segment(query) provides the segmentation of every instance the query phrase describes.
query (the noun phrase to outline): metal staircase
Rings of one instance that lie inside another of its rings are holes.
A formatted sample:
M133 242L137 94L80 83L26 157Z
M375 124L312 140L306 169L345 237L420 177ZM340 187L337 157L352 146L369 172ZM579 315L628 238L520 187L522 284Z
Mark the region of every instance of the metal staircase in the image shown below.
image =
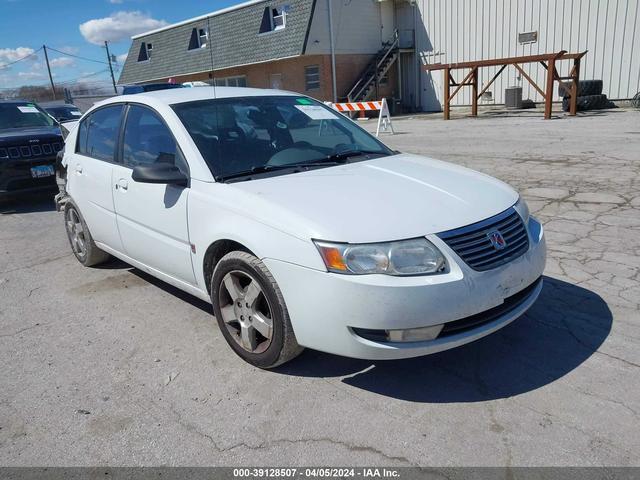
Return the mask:
M367 66L359 78L347 94L347 102L357 102L370 100L376 93L379 82L385 75L389 69L398 58L399 54L399 38L398 31L395 30L391 41L385 43L382 48L375 56Z

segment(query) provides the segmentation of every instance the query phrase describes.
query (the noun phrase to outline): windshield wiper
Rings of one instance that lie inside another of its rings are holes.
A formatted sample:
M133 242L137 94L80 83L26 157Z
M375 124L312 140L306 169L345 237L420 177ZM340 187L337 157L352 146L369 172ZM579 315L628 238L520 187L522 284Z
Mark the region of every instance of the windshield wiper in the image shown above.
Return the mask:
M373 154L381 155L385 155L385 152L368 150L350 149L328 155L325 160L328 161L333 161L337 162L346 163L349 158L354 157Z
M225 176L221 176L216 179L219 181L226 181L232 179L264 173L281 170L312 167L324 167L333 164L340 164L345 162L327 158L320 161L292 163L280 165L266 165L253 167L249 170L233 173Z

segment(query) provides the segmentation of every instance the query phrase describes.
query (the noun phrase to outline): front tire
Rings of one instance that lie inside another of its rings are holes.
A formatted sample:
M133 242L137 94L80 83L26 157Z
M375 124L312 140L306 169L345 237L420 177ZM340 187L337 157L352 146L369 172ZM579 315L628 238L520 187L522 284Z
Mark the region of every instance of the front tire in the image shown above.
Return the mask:
M224 256L215 267L211 282L211 295L215 316L223 336L235 353L249 363L260 368L273 368L294 358L304 350L297 343L282 294L275 280L262 261L247 252L235 251Z
M97 247L83 218L76 206L70 201L66 203L64 214L66 231L73 252L78 261L84 266L89 267L103 263L109 259L110 255Z

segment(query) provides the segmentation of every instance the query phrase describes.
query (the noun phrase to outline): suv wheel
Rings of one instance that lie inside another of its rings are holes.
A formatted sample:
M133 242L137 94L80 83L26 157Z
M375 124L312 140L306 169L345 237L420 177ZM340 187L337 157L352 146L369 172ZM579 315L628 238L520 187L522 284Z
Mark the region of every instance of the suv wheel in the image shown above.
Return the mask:
M287 362L301 353L303 349L297 344L283 296L274 278L264 264L256 257L246 252L236 251L224 256L216 266L211 280L211 295L216 319L224 337L235 353L249 363L261 368L272 368Z
M104 262L110 258L109 254L99 249L95 244L88 228L84 220L76 206L72 203L68 202L65 207L65 212L64 212L66 232L73 252L78 261L86 267L97 265Z

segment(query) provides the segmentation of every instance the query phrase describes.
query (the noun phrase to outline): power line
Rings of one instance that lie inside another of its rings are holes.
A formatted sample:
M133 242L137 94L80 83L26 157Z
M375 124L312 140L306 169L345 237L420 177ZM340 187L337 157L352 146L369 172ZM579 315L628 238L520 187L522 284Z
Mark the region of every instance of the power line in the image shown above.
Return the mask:
M16 60L6 63L4 63L0 64L0 68L5 68L9 66L19 62L27 59L33 56L37 56L36 54L43 49L41 47L31 53Z
M107 62L102 61L81 56L62 51L49 46L47 46L47 49L54 51L60 54L79 59L96 63L104 64L107 65Z
M106 73L110 70L107 68L102 70L83 75L79 77L71 79L65 80L60 80L56 82L57 84L58 85L74 83L81 80L94 76L105 73Z

